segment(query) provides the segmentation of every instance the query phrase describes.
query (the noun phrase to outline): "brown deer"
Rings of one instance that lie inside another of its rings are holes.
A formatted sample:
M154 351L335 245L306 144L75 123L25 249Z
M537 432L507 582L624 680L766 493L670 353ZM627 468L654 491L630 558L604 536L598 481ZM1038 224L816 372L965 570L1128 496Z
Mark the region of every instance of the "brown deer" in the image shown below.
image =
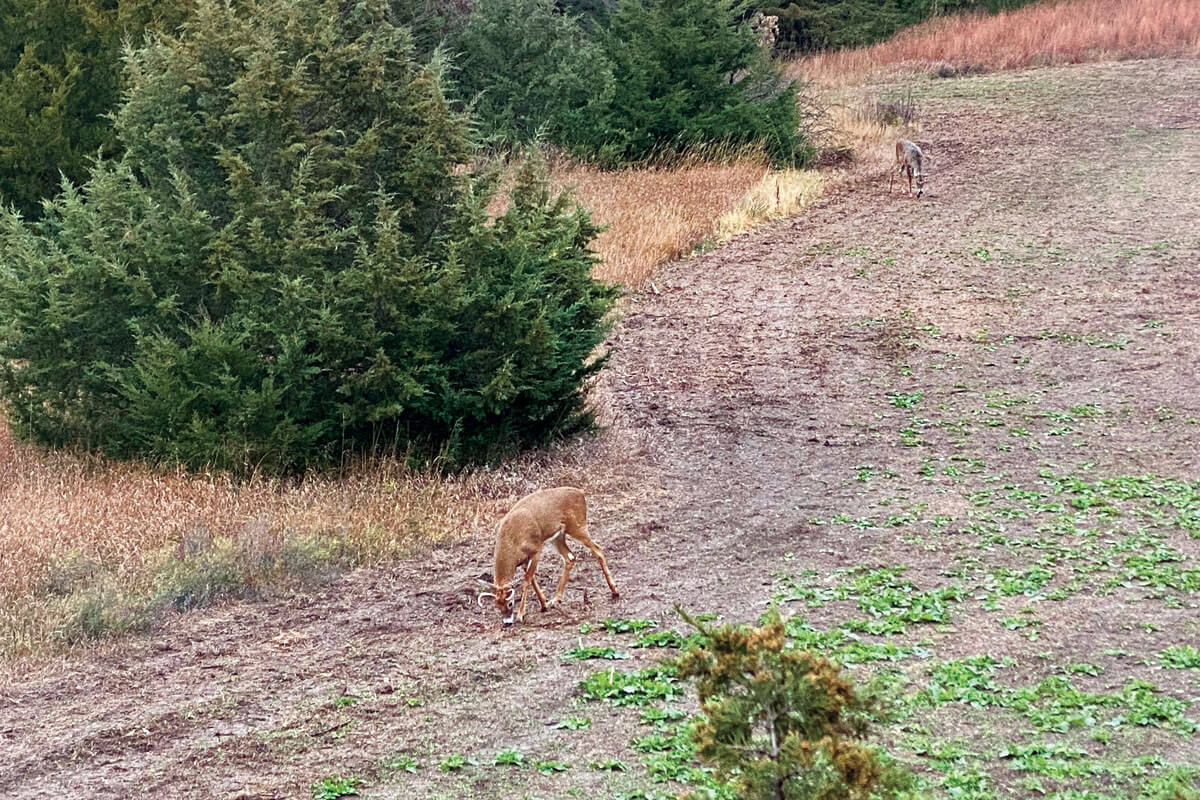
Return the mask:
M490 582L480 579L490 590L479 595L478 603L491 596L497 609L507 616L502 620L506 626L523 620L528 592L532 586L543 611L561 599L576 557L567 546L566 537L574 538L596 555L614 599L620 596L609 572L603 550L587 535L586 502L583 491L570 487L560 487L537 491L521 499L497 525L494 570ZM564 560L564 566L553 599L548 603L535 577L542 547L552 541ZM516 589L513 578L518 567L523 567L523 588L519 604L514 611Z
M911 197L914 177L916 182L918 199L922 194L925 179L924 162L924 155L920 147L908 139L898 139L895 145L895 160L889 183L889 193L891 193L894 180L897 174L906 175L908 179L908 195Z

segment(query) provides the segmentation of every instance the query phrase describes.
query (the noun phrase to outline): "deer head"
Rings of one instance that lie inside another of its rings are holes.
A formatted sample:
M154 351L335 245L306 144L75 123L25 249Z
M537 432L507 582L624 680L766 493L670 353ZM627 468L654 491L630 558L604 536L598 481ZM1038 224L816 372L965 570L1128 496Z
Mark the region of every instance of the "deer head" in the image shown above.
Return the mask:
M477 597L477 605L482 607L485 599L491 598L495 606L501 613L510 612L515 605L516 597L516 581L512 581L507 587L501 587L494 584L490 575L477 577L477 582L485 591L481 591ZM506 624L511 624L511 615L506 621Z

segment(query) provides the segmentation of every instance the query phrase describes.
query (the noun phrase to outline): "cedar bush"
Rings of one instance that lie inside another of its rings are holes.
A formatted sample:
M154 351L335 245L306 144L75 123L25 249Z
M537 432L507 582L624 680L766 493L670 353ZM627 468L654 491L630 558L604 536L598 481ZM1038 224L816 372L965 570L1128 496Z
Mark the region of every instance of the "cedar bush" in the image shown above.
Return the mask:
M42 200L55 194L62 174L77 182L86 178L90 161L101 147L111 146L110 122L105 116L118 104L121 40L139 41L147 28L174 29L185 16L191 4L190 0L0 0L0 203L12 203L27 218L40 217Z
M601 36L605 51L612 63L616 89L613 100L589 136L594 151L611 161L636 161L716 143L734 146L761 145L776 165L796 165L806 161L813 155L800 129L794 85L781 79L778 71L758 46L756 37L746 20L748 5L720 0L621 0Z
M381 450L444 455L451 466L545 438L585 422L581 383L601 365L591 355L603 338L615 290L592 282L591 221L564 196L551 194L533 165L521 173L504 216L492 222L486 212L496 181L461 168L471 156L466 119L448 107L438 73L415 62L408 32L394 23L386 0L249 0L234 7L221 0L198 0L196 13L175 36L159 36L126 55L127 95L114 120L122 157L98 161L80 188L66 182L41 222L31 227L10 210L0 215L0 387L13 431L38 441L182 463L193 468L286 471L335 462L349 453Z
M776 610L769 613L761 627L729 626L707 629L677 606L676 610L701 636L676 663L679 676L695 678L702 714L693 734L699 758L715 767L717 779L727 783L739 800L861 800L902 796L912 785L911 775L888 762L864 744L866 726L864 714L870 707L836 665L821 656L789 647L783 622Z
M508 144L530 141L536 133L576 154L612 166L715 145L762 147L776 164L793 165L806 161L813 153L804 140L793 87L760 49L746 19L747 5L719 0L625 0L610 12L602 12L603 3L582 18L563 13L552 0L481 0L464 29L450 38L458 59L460 90L464 99L472 101L483 138Z
M559 12L553 0L480 0L465 26L448 40L456 55L461 94L469 101L480 122L480 131L484 138L503 143L530 142L539 131L550 141L569 145L609 103L614 89L611 66L601 49L586 36L575 17Z

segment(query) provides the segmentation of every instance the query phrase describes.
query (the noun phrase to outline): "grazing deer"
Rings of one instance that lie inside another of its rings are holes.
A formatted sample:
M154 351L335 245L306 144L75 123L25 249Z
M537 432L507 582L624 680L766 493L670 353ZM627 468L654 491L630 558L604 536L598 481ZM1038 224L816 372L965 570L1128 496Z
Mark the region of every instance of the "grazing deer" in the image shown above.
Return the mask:
M924 167L924 154L918 145L908 139L898 139L895 146L895 161L889 184L889 194L892 190L892 185L897 174L906 174L908 178L908 194L912 196L912 185L915 177L917 189L917 197L922 196L925 176Z
M497 610L506 615L503 620L505 625L523 621L528 590L532 586L543 611L560 600L577 557L567 548L566 537L574 538L596 555L614 599L619 596L608 569L603 551L588 537L586 521L586 501L582 490L570 487L560 487L535 492L521 499L497 525L494 570L490 583L480 579L491 591L479 594L478 602L482 605L483 598L492 597ZM564 560L564 565L554 597L548 604L535 578L542 545L552 541ZM519 604L514 611L516 587L511 585L517 567L523 567L523 588Z

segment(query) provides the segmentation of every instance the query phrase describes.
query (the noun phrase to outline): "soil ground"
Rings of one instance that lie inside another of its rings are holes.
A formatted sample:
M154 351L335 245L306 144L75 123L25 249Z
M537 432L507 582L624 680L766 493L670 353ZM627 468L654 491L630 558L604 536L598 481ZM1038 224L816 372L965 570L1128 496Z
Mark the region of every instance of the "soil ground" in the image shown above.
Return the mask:
M639 761L628 745L638 721L624 710L580 701L576 685L597 666L562 659L589 621L637 617L673 625L673 603L734 620L754 620L791 577L829 586L843 568L904 566L911 585L924 591L968 579L993 605L962 601L948 623L920 625L916 635L939 660L986 653L1010 657L1014 681L1052 673L1051 665L1092 664L1090 691L1117 691L1128 675L1145 672L1192 717L1200 686L1196 670L1150 669L1154 653L1199 641L1200 540L1190 535L1200 507L1175 508L1183 521L1155 540L1157 577L1071 590L1070 567L1051 569L1066 594L1056 601L989 590L997 575L1023 574L1031 562L1019 542L1044 534L1047 511L1015 508L1020 491L1050 494L1047 482L1066 475L1091 486L1126 475L1196 481L1200 457L1200 281L1200 61L1157 60L1050 69L922 83L916 94L931 167L926 197L910 200L877 176L844 187L804 214L661 270L631 302L612 340L615 355L597 395L607 427L601 435L573 446L570 458L628 460L627 492L592 498L592 533L605 550L622 596L611 601L593 560L583 557L561 606L508 630L474 604L473 576L488 568L489 530L465 532L463 540L389 569L358 570L307 594L175 616L155 632L37 665L17 665L0 681L0 772L7 795L24 798L302 798L325 775L358 775L364 797L611 797L648 785L644 772L612 773L587 769L594 760ZM1200 765L1196 735L1146 726L1128 743L1175 766ZM927 718L985 748L1006 729L979 722L977 708L949 706ZM507 748L572 767L558 774L491 766L492 754ZM994 796L1029 796L1016 776L992 770ZM826 625L852 612L835 603L813 607L811 621ZM455 752L479 762L452 773L436 766ZM552 726L573 714L592 719L586 733ZM552 583L556 559L545 559L543 583ZM999 625L997 613L1036 620ZM406 755L423 765L410 773L399 766Z

